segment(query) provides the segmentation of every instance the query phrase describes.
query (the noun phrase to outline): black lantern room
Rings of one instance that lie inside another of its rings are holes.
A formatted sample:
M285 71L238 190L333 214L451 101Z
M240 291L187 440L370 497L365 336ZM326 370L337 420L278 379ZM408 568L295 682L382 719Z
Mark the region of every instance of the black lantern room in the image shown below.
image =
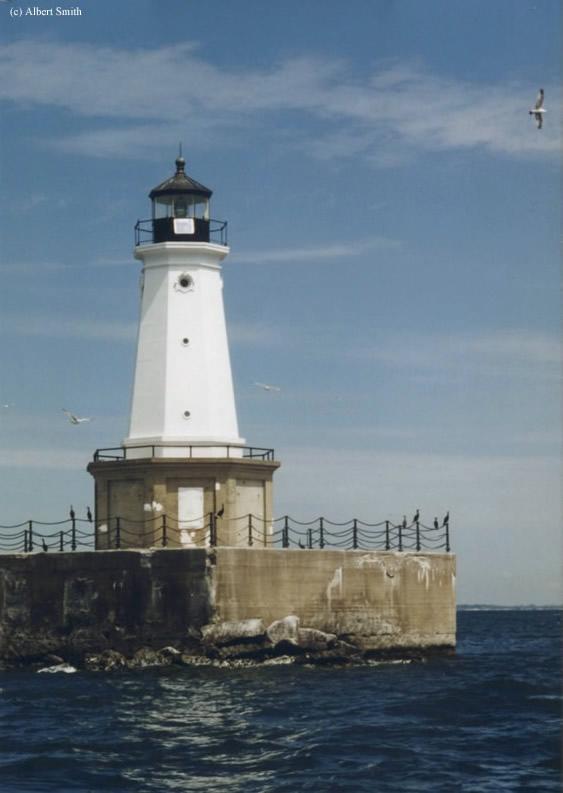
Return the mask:
M151 190L149 195L152 202L152 242L183 241L210 242L210 234L209 201L212 191L185 174L185 159L181 155L175 160L176 168L175 174ZM145 222L141 222L145 228L141 227L142 232L146 230Z

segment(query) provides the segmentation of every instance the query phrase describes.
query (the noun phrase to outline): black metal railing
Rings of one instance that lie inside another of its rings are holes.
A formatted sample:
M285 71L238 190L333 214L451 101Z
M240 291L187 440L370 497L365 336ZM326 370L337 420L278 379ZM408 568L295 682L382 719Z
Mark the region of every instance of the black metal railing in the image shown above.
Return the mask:
M221 456L230 459L256 459L274 461L274 449L257 447L251 447L229 444L215 443L217 444L185 444L173 447L160 444L121 447L100 448L95 451L93 457L94 462L105 460L116 460L139 459L162 457L166 459L190 459L194 458L203 460L211 458L216 459ZM199 454L203 450L224 450L224 454L205 455ZM174 450L174 458L170 454L162 455L157 453L164 448L168 452Z
M321 516L310 521L298 521L287 515L268 521L251 513L228 520L212 512L191 521L183 521L169 514L159 514L144 520L131 520L120 516L92 519L70 518L62 521L46 522L30 520L10 526L0 526L0 552L13 553L43 551L103 550L142 547L169 547L173 548L227 546L314 549L410 551L451 552L449 519L440 525L428 526L419 521L398 523L388 520L371 523L356 518L338 523Z
M215 219L206 220L194 218L194 235L175 235L172 230L172 218L150 219L138 220L135 226L135 246L140 246L152 244L156 242L180 240L178 241L210 242L224 246L228 246L228 222ZM166 229L162 228L162 223L166 224Z

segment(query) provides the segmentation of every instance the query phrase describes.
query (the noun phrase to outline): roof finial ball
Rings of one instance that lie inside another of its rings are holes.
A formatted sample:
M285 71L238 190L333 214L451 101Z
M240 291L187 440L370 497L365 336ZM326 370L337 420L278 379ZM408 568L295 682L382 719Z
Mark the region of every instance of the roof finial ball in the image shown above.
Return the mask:
M182 154L182 144L180 141L179 146L179 152L178 156L175 161L176 167L176 175L185 173L185 166L186 162Z
M209 200L213 191L185 174L185 160L182 155L182 147L180 143L179 153L175 161L176 169L175 174L152 189L149 195L152 202L152 239L153 243L168 242L210 242L210 225Z

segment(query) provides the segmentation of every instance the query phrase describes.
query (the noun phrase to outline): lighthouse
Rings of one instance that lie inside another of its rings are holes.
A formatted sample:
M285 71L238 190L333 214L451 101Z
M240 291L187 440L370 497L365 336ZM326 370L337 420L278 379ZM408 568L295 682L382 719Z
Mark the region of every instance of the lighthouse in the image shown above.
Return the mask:
M128 434L119 447L97 449L88 469L95 479L96 543L99 548L167 546L249 545L249 539L261 546L268 545L272 534L272 476L279 465L272 449L247 446L239 433L224 311L222 265L229 253L226 221L213 220L210 215L211 190L186 174L186 163L181 155L175 161L175 173L150 191L151 218L136 223L134 256L141 264L139 325Z

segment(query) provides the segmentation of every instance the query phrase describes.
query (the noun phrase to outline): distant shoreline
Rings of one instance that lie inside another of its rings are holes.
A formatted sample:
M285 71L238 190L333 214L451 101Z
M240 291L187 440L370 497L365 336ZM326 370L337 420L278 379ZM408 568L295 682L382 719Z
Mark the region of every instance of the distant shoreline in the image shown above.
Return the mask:
M485 604L461 604L456 606L458 611L482 611L505 610L528 610L532 611L541 610L563 610L563 605L535 605L531 604L525 605L507 605Z

